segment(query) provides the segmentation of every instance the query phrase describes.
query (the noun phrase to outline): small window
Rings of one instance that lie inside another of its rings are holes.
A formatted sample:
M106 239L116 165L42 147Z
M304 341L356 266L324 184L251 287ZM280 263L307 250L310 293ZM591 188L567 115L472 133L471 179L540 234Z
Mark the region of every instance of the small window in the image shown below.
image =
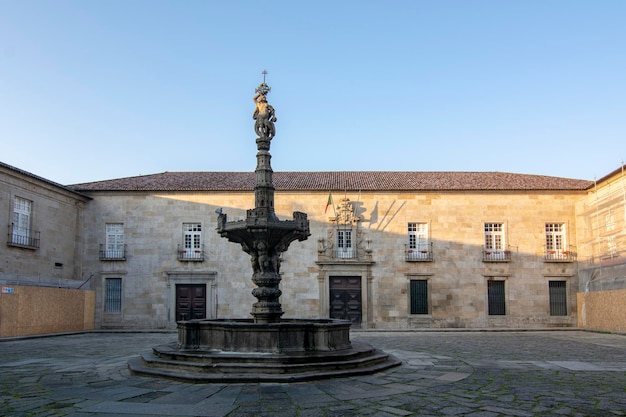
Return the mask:
M352 238L352 229L338 229L337 232L337 258L353 258L354 254Z
M202 229L201 223L183 223L183 233L182 238L183 240L182 247L179 252L179 260L203 260Z
M104 311L107 313L121 313L122 289L122 278L105 278L105 296Z
M504 228L502 223L484 223L485 241L485 250L489 250L499 252L503 251L505 248L505 241Z
M485 241L483 256L483 261L510 261L510 251L506 248L504 223L484 223L484 243Z
M611 212L610 212L605 215L605 221L606 231L609 232L614 231L616 227L615 217L613 213Z
M552 316L567 316L567 300L566 281L549 281L549 292L550 314Z
M417 261L422 260L432 260L431 245L429 239L429 232L428 223L408 223L407 229L408 231L408 243L406 249L406 260L412 261L413 260Z
M408 223L408 229L409 249L422 250L428 250L428 223Z
M102 259L125 259L125 248L124 227L123 223L107 223L105 226L105 234L106 232L104 252L100 254Z
M575 259L575 254L568 248L566 240L566 226L562 223L545 223L545 237L546 241L545 246L545 259L548 261L569 261Z
M410 280L410 314L428 314L428 280Z
M30 233L30 221L32 209L32 201L24 199L19 197L14 197L13 220L13 235L17 238L23 238L27 239Z
M546 247L547 251L554 253L562 252L565 248L565 225L560 223L548 223L545 225L546 241Z
M15 245L32 248L39 248L39 232L36 232L31 229L32 207L32 201L16 196L14 198L13 205L12 222L10 226L9 238L8 243Z
M501 280L489 280L488 283L488 315L505 315L505 281Z

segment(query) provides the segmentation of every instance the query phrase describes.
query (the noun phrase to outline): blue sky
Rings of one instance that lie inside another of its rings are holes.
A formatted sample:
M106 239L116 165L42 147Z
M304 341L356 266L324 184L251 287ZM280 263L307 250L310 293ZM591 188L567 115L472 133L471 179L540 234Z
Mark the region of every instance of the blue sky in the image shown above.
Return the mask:
M626 1L578 1L574 0L486 1L275 1L139 1L0 0L0 160L62 184L69 184L168 171L254 171L257 162L252 115L254 91L267 68L267 83L273 88L268 97L278 116L271 152L274 171L388 170L409 171L501 171L589 179L609 174L626 156Z

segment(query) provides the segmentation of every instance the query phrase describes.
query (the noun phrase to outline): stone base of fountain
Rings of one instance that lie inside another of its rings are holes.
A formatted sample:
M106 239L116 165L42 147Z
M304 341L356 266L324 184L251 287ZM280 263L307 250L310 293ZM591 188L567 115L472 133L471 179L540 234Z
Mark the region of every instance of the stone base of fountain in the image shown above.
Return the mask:
M151 352L130 360L127 365L133 374L161 377L199 383L222 382L296 382L335 377L343 377L370 374L401 365L399 360L365 343L351 343L349 336L350 322L345 320L323 319L312 320L298 319L284 319L277 323L255 323L251 320L224 319L220 320L192 320L178 323L178 343L153 347Z

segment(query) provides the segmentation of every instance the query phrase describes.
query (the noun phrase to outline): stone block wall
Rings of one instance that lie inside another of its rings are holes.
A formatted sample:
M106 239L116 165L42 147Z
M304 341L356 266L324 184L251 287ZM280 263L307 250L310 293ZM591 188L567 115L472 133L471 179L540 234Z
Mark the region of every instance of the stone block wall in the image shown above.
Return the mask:
M575 326L577 275L575 262L551 263L544 261L545 222L557 222L566 224L568 243L576 243L573 204L580 195L564 193L535 193L467 192L463 193L407 193L400 195L378 193L361 196L362 205L367 209L363 223L364 232L372 244L372 258L377 262L372 271L373 322L376 328L389 328L408 327L415 323L422 327L429 321L428 327L542 327L554 325ZM407 262L403 260L408 222L423 222L429 225L434 260L430 262ZM505 243L512 253L510 262L483 262L484 223L503 223L505 228ZM410 279L427 279L429 285L430 300L429 315L410 315L408 288ZM568 301L568 315L563 317L550 316L548 283L551 279L567 281ZM505 281L506 312L505 316L489 316L487 309L487 283L490 279Z

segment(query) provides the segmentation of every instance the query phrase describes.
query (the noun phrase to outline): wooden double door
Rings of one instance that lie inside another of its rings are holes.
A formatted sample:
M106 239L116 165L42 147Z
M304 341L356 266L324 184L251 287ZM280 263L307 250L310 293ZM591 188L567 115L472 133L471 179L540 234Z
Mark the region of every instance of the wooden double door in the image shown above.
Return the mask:
M176 321L198 319L202 319L206 318L207 303L206 284L176 284Z
M353 327L361 327L362 317L362 301L361 276L329 276L330 298L330 318L351 320Z

